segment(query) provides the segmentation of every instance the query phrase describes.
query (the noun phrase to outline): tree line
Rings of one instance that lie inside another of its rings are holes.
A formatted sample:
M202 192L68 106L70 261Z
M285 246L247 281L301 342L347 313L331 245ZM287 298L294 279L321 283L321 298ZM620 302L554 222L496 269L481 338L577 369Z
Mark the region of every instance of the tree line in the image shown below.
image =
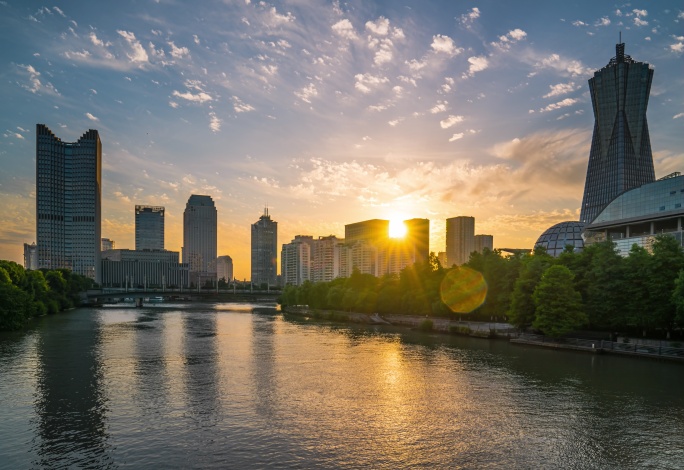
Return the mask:
M26 270L20 265L12 261L0 260L0 330L17 330L26 325L31 318L48 314L53 314L78 305L80 301L80 293L95 286L94 281L86 277L74 273L68 269L46 270Z
M479 321L507 321L521 329L529 329L553 336L560 336L579 329L657 336L671 335L674 331L681 335L684 324L684 253L680 241L668 235L656 236L650 250L634 245L626 257L620 255L611 241L593 244L576 253L570 245L557 259L549 255L543 248L536 248L532 253L506 256L499 250L485 250L481 253L474 252L464 267L451 267L456 270L470 268L482 274L487 285L487 296L483 304L471 313L453 312L444 302L440 294L442 283L448 270L442 267L433 253L428 260L406 268L398 275L373 276L354 271L349 278L339 278L329 282L312 283L308 281L299 286L286 286L281 297L282 305L307 305L312 308L342 310L370 313L444 316Z

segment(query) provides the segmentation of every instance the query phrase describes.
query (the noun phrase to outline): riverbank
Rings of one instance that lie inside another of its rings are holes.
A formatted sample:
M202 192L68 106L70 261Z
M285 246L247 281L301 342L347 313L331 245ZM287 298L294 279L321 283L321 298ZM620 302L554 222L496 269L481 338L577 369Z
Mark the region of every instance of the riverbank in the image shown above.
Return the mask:
M345 322L365 324L386 324L398 326L403 326L428 332L434 332L488 339L510 339L518 336L517 330L511 324L492 322L487 323L479 322L456 321L446 318L403 315L387 315L381 316L376 313L371 315L355 312L347 312L343 311L311 309L307 307L281 307L281 311L285 313L319 320Z

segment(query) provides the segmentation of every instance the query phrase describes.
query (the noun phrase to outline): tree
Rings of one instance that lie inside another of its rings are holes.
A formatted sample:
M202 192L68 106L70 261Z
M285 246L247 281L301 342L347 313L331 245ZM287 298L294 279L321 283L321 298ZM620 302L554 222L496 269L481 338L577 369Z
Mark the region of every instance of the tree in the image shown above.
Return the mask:
M676 311L675 320L676 324L680 326L684 326L684 269L681 269L678 276L675 282L675 287L671 299Z
M574 287L573 282L574 276L568 268L560 265L553 265L546 270L534 292L533 299L536 306L536 312L533 327L547 335L554 337L561 336L582 326L586 321L586 316L583 311L581 296Z
M669 235L657 235L652 247L653 253L650 260L651 264L650 275L647 279L649 297L655 300L652 304L652 314L654 322L657 328L661 328L669 332L673 329L676 310L674 305L671 301L675 285L675 281L678 277L679 272L684 268L684 253L680 241Z
M533 294L545 271L549 267L553 261L550 255L546 254L545 250L535 250L535 254L523 258L520 275L516 281L511 297L510 306L508 313L509 319L512 324L519 328L525 328L531 326L535 318L536 305L533 299Z
M32 314L32 302L30 296L25 292L13 284L4 282L0 282L0 330L16 330L21 328L25 325Z

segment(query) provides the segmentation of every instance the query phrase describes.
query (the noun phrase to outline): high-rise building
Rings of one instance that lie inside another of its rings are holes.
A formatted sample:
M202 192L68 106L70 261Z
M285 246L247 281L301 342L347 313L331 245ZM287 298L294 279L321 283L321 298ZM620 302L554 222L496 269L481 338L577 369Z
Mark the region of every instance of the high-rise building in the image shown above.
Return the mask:
M429 255L429 243L430 223L429 219L414 218L404 221L406 228L405 243L410 254L411 263L428 261Z
M258 285L265 284L272 286L277 285L277 222L273 221L268 213L268 209L266 207L264 213L256 223L252 224L251 229L251 282Z
M446 219L446 255L448 267L455 265L461 265L469 261L470 255L474 250L475 246L474 243L475 221L474 217L466 216L460 216Z
M648 64L633 60L629 55L625 55L625 44L621 43L616 45L616 54L605 67L595 72L589 83L590 92L595 120L591 147L580 217L580 222L590 224L606 206L619 195L630 189L655 181L655 176L646 113L654 70Z
M179 263L179 252L163 250L145 250L111 249L102 252L102 287L109 287L175 288L187 288L189 284L189 265Z
M328 282L339 277L347 277L346 273L343 269L343 257L346 249L344 243L345 239L339 239L333 235L321 237L313 241L311 253L311 280L314 282Z
M366 221L345 225L345 242L350 245L359 240L363 240L377 246L378 245L385 242L389 236L389 220L372 219Z
M447 263L446 252L438 252L437 257L438 260L440 264L443 268L447 268L448 267Z
M217 279L219 280L223 279L227 282L230 282L233 278L233 262L231 257L227 255L217 257Z
M186 205L184 216L183 247L182 252L183 262L189 265L191 282L197 285L203 285L208 281L212 283L216 282L217 238L217 210L211 197L204 195L191 195Z
M24 242L24 268L27 270L33 270L38 269L37 248L35 242L30 245Z
M101 241L101 251L104 251L111 250L115 249L115 241L112 240L108 238L102 238Z
M101 164L102 146L97 130L90 129L75 143L62 142L44 124L37 124L36 131L36 212L38 267L50 269L66 268L100 282L101 217Z
M488 250L493 251L493 235L479 234L474 236L474 251L481 253L483 252L485 248L490 249Z
M164 221L165 207L157 206L135 205L135 250L164 250Z
M283 285L300 285L306 281L311 279L311 252L314 241L312 236L307 236L297 235L289 244L283 244L281 254L281 276Z

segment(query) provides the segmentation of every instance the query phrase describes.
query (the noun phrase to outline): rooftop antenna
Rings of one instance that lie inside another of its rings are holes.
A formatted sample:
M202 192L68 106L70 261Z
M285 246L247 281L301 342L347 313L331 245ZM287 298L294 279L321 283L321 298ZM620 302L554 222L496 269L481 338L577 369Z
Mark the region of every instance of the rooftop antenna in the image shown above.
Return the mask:
M621 30L619 33L619 43L622 43L621 36Z

